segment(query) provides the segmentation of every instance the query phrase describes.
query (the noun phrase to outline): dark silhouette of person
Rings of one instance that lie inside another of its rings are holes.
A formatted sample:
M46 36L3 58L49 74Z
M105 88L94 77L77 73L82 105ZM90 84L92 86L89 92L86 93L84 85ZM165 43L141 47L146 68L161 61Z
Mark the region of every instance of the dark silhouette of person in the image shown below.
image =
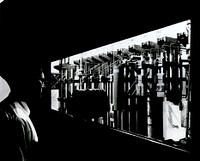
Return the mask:
M31 161L33 158L34 149L38 141L38 136L34 125L30 117L31 111L29 107L28 98L30 97L25 89L27 88L25 84L21 83L24 81L9 77L10 74L6 72L4 73L0 72L0 154L0 160L13 161Z
M36 160L36 154L39 141L39 136L37 131L36 124L33 118L36 118L35 114L37 113L39 107L36 106L37 103L40 97L41 88L38 79L41 72L39 67L33 66L32 62L25 62L19 58L14 60L12 59L1 59L0 68L0 160L13 161L31 161Z

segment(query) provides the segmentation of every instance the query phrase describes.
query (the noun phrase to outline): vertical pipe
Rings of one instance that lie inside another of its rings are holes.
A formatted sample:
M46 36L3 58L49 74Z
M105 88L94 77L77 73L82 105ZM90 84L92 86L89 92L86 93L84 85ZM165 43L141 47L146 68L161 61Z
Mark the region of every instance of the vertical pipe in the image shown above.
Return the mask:
M128 112L129 108L128 104L129 100L127 92L128 92L128 88L129 84L128 79L128 65L126 61L123 67L124 68L123 71L124 71L123 74L123 80L124 84L123 89L123 96L124 94L123 101L123 110L124 108L123 115L123 126L124 130L128 130L129 128L129 121Z
M150 99L148 96L147 101L147 119L148 131L147 135L148 137L152 137L152 122L150 114L151 115L150 101Z
M131 132L131 100L129 95L127 95L127 97L128 101L127 99L128 103L127 101L128 105L127 104L128 107L128 131ZM130 89L130 85L131 87L129 76L128 79L128 83L127 81L128 86L127 84L128 88L129 89ZM127 74L129 75L128 72Z
M118 79L119 75L119 69L115 64L113 67L113 78L114 76L113 80L114 78L113 83L114 83L113 94L113 100L114 108L115 116L115 120L114 118L116 128L119 128L120 124L119 126L119 117L118 108L118 104L119 94L118 96L119 90L118 92L119 88L118 90L119 77Z
M68 69L67 65L64 69L63 73L64 71L64 74L65 80L68 81ZM65 98L69 97L68 96L68 83L66 82L64 83L65 89ZM64 60L65 65L66 64L68 63L67 58L64 59Z
M64 58L64 65L62 71L63 69L63 76L65 79L64 78L62 82L63 82L64 93L63 91L64 95L63 96L63 102L64 108L63 109L64 111L62 112L67 113L67 107L66 109L67 105L68 91L68 68L67 63L68 65L68 59L66 58Z
M64 95L63 88L64 90L63 81L63 67L62 69L63 63L63 59L60 59L59 65L60 67L60 83L61 81L60 86L59 97L60 101L60 105L59 110L61 110L61 113L64 109L64 102L63 101Z
M166 68L165 66L166 70L165 70L167 73L166 78L167 76L166 82L167 88L167 92L168 94L170 90L170 86L171 82L170 84L171 80L171 69L170 65L171 67L170 62L171 64L170 59L170 51L171 53L170 48L167 48L167 57Z
M128 131L131 132L131 113L132 112L128 111Z
M190 72L191 68L191 64L189 64L189 70L187 71L189 71L188 86L188 93L187 91L188 96L188 100L187 107L188 105L186 120L187 118L186 123L186 138L188 139L190 137L189 134L189 130L191 127L191 120L190 119L191 115L190 117L191 113L190 115L191 108L190 110L191 106L191 74L190 76L191 72L190 74L191 70Z
M113 98L114 92L114 87L113 89L114 83L114 75L112 74L110 74L111 80L109 83L109 87L110 97L110 103L114 104L114 96Z
M70 91L72 95L74 88L74 70L75 69L71 68L71 80L72 78L71 86L70 86L71 88Z
M189 60L189 71L188 86L188 99L187 116L186 131L186 138L189 139L189 137L193 137L191 135L191 133L189 133L189 129L192 128L192 124L190 123L193 123L191 119L192 104L191 96L192 84L191 79L192 81L191 77L192 79L191 75L192 76L191 72L192 66L191 61L191 57ZM194 27L191 24L191 19L188 23L188 42L187 46L190 57L192 56L191 54L192 52L194 47L193 46L191 43L191 40L192 34L194 35L191 29L191 27Z
M113 94L114 108L116 119L115 118L116 123L115 123L117 128L120 128L120 119L121 121L120 117L121 119L120 110L120 98L121 100L120 95L120 81L119 83L120 71L119 66L115 65L114 64L113 69L114 83Z
M129 95L130 105L130 128L131 132L136 132L137 126L137 119L136 121L137 117L136 119L137 115L136 107L137 105L136 100L137 98L135 96ZM136 76L135 72L131 72L130 75L130 80L129 78L130 83L130 87L136 80ZM135 89L135 84L134 86L134 91Z
M80 75L79 78L79 89L82 89L82 75ZM82 71L82 56L80 59L80 64L79 69L81 73Z
M183 74L183 70L182 72L183 68L183 65L182 60L180 55L179 60L179 72L180 72L179 76L180 84L181 98L182 98L183 92L183 76L182 78Z

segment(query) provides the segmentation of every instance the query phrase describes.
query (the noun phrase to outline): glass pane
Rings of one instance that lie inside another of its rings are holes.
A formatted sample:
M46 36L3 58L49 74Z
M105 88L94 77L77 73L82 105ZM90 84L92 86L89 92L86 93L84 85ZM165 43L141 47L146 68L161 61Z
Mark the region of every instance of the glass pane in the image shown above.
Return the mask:
M68 114L79 116L89 121L95 121L110 127L116 129L130 133L137 134L147 138L189 150L191 138L191 111L190 107L191 99L191 88L190 73L191 57L190 53L191 21L188 20L175 24L153 31L117 42L95 49L62 59L52 63L52 101L54 106L57 98L57 109ZM57 89L57 95L55 96L55 89Z

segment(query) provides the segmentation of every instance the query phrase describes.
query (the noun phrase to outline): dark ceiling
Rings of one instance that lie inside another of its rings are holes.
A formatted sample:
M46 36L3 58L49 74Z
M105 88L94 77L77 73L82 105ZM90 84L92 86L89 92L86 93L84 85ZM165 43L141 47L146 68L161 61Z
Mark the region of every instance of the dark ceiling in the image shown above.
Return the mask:
M167 5L158 7L154 4L150 5L145 3L141 4L133 4L117 5L117 6L105 4L87 4L78 2L73 3L62 3L58 1L50 2L52 1L43 1L39 3L34 2L20 1L10 2L5 0L1 5L1 26L4 28L1 31L1 40L3 40L2 46L4 55L9 59L20 60L22 59L30 61L32 60L41 62L46 61L51 61L55 60L102 46L131 37L160 28L192 18L186 12L187 8L180 6Z

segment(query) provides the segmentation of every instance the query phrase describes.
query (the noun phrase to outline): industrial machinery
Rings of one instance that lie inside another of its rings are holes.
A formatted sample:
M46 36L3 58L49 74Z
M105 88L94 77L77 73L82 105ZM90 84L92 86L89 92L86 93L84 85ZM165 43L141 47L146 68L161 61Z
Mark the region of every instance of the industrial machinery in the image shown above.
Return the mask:
M70 57L59 60L59 64L53 67L60 72L53 75L55 81L52 84L52 89L58 89L59 93L59 105L58 110L67 114L71 114L80 116L100 123L110 127L131 133L135 133L150 138L164 141L168 140L181 141L186 144L191 140L191 91L190 68L191 64L190 41L190 30L186 33L177 33L176 38L168 36L157 37L157 41L147 41L143 42L139 45L134 44L127 47L90 56L70 61ZM169 108L167 104L172 96L178 102Z

